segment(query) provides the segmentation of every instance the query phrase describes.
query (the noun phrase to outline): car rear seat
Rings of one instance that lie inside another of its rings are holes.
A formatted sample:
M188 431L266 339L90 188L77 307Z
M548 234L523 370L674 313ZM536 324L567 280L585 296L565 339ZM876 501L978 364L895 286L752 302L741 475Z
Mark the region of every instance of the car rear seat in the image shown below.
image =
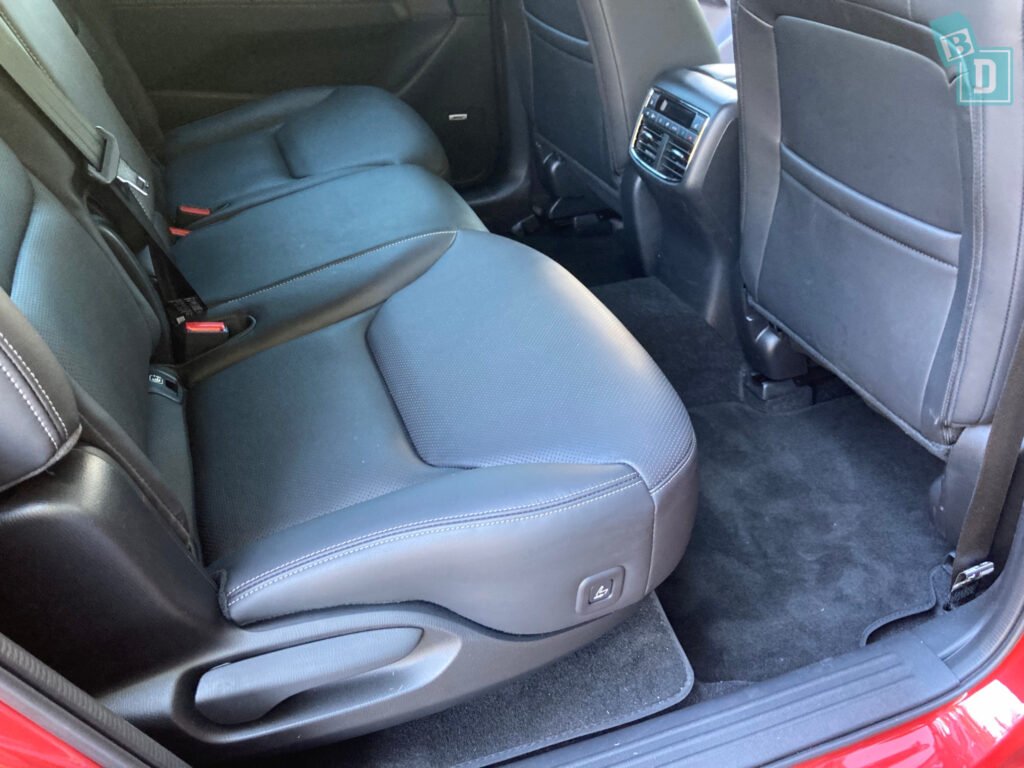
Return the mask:
M113 252L125 244L100 228L83 201L81 163L5 74L0 76L1 133L12 148L0 145L0 406L0 497L4 630L116 709L176 746L235 754L350 736L438 709L566 653L609 629L673 570L687 544L696 506L695 445L687 414L670 384L623 326L571 276L537 252L486 232L448 187L420 167L368 169L262 202L198 229L175 245L175 257L222 310L251 317L250 328L219 348L175 365L167 359L168 325L135 261ZM230 703L232 665L258 656L276 669L262 694L271 704L255 719ZM273 655L343 637L362 645L334 654L303 689L293 687L310 673ZM114 120L117 110L81 71L63 73ZM385 658L394 627L418 631L414 652ZM413 178L430 192L420 199L398 179ZM364 673L341 685L355 659L365 660ZM405 220L407 235L386 229Z
M236 200L241 194L267 190L305 180L335 176L351 168L398 164L418 165L440 176L448 175L448 161L442 146L425 121L406 104L380 88L361 86L305 88L277 94L162 134L151 101L119 48L105 3L90 0L62 0L58 4L99 69L107 89L144 146L163 160L169 210L183 204L215 208Z
M466 229L486 229L466 203L441 178L417 165L351 169L346 175L316 179L273 190L238 189L236 201L199 222L187 238L178 242L172 252L178 267L208 304L223 304L239 297L253 297L281 282L302 275L304 280L312 275L320 284L340 280L350 288L358 271L352 257L386 244L397 244L428 233ZM121 153L134 169L152 181L150 195L136 197L160 233L165 231L162 176L104 88L98 69L55 5L48 0L2 0L3 21L17 32L40 64L87 118L116 135ZM261 162L257 156L234 163L244 176L245 168ZM8 131L12 141L32 142L17 132ZM331 292L307 292L308 296L320 295L332 304ZM245 312L236 301L222 311ZM217 169L210 167L204 175L215 178Z

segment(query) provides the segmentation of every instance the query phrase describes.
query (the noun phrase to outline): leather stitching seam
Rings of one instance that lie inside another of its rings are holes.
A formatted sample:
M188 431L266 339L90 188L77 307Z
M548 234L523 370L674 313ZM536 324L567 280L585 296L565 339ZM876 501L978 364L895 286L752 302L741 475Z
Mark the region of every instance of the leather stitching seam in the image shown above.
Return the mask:
M352 549L345 550L317 560L267 581L239 595L226 603L230 607L274 584L306 571L337 559L391 543L439 533L449 533L454 531L475 529L539 519L590 504L596 501L616 495L641 484L641 479L604 494L567 506L562 506L537 514L456 526L449 526L397 536L393 536Z
M422 525L461 520L529 509L539 509L551 504L568 500L580 499L587 494L603 489L637 476L636 472L632 472L627 475L567 494L546 500L515 506L451 516L445 516L391 527L375 531L334 544L304 555L265 571L235 586L226 593L228 597L234 596L252 584L274 573L288 568L308 559L355 544L360 543L375 536L387 535Z
M40 392L50 406L56 416L61 427L65 438L69 437L69 431L67 426L54 403L45 389L31 368L18 351L2 332L0 332L0 342L14 355L24 368L26 372L36 384Z
M405 238L365 251L349 255L322 266L274 284L228 300L216 306L226 306L264 293L333 268L363 256L369 255L405 243L420 239L444 235L456 235L458 230L444 230L420 234Z
M178 517L163 501L142 475L126 457L118 451L116 447L91 425L85 415L81 414L82 421L91 428L97 440L101 443L100 447L113 454L130 475L147 490L150 498L185 538L187 542L191 543L191 536Z
M59 449L59 444L50 428L46 424L42 417L25 392L14 377L9 369L4 363L2 358L0 358L0 366L8 379L20 395L23 400L34 416L55 449Z

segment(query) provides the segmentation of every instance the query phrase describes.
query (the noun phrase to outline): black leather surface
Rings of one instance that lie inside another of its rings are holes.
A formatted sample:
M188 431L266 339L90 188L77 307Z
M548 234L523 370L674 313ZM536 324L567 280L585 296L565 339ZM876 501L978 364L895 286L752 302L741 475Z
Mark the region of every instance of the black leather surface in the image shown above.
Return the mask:
M299 610L342 604L416 599L433 601L492 628L519 633L549 632L585 620L575 612L575 592L582 578L621 565L627 573L622 606L654 587L679 561L693 522L696 478L692 429L678 398L655 365L610 313L561 268L525 247L482 233L464 232L425 274L372 311L252 358L196 387L192 400L201 449L200 510L207 552L224 556L210 568L226 571L225 611L243 624ZM271 443L258 439L269 418L288 439ZM347 430L335 433L321 426L324 412L335 413ZM300 392L293 384L298 370L315 377ZM555 542L573 539L570 552Z
M334 174L347 168L402 164L418 165L442 177L448 171L447 159L439 141L415 111L382 89L360 86L347 86L336 88L315 88L286 92L183 127L169 133L166 146L168 198L171 205L185 204L213 208L231 201L242 193L271 188L295 179Z
M608 310L568 273L528 247L489 234L463 199L440 178L444 153L411 111L380 90L355 88L292 92L177 132L170 141L172 201L224 206L177 242L172 255L211 306L208 318L229 317L237 333L222 345L188 360L172 356L169 326L134 237L89 208L79 158L2 75L0 132L16 149L0 144L0 342L0 520L12 552L0 552L7 600L24 638L159 736L236 751L277 748L298 738L326 741L428 713L549 661L610 629L674 570L688 542L696 509L696 447L687 412L655 364ZM392 602L420 641L408 659L361 676L354 687L325 686L278 698L214 731L181 691L218 665L393 620ZM125 123L105 90L117 73L97 71L79 42L103 45L68 26L48 1L0 0L0 9L16 6L21 30L38 43L53 77L94 120L114 129L154 184L147 205L159 223L165 184L136 137L146 119ZM610 598L590 604L585 585L612 572ZM128 634L152 640L125 646Z
M74 397L66 376L49 349L19 312L6 293L0 290L0 426L0 491L5 489L44 470L71 450L80 436L81 429Z
M398 166L362 170L244 210L221 222L197 230L176 244L172 253L180 269L209 305L238 298L373 247L431 232L462 229L485 229L482 223L459 195L440 178L416 166Z
M942 456L964 427L990 420L1009 354L1006 339L1015 337L1024 309L1017 285L1022 256L1021 223L1024 182L1024 110L1019 99L1021 22L1019 2L973 6L968 14L978 41L1014 49L1014 105L957 105L955 69L941 66L928 22L963 8L944 0L903 5L883 0L805 4L784 0L743 0L735 8L744 168L741 268L746 286L756 306L932 451Z
M629 160L629 145L640 109L656 76L666 69L691 67L718 61L718 52L696 0L649 0L627 3L598 0L525 0L524 7L531 35L535 130L544 143L582 168L584 178L591 174L614 191Z

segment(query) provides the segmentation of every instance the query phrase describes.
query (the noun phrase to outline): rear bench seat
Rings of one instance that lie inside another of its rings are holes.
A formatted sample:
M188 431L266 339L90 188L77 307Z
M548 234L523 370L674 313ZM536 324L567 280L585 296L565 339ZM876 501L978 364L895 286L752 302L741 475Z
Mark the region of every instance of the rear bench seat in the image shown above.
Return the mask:
M0 76L0 288L0 530L0 604L6 632L122 713L178 748L235 754L342 738L436 710L564 654L608 630L673 570L687 545L696 505L695 446L688 416L670 384L623 326L575 280L546 257L489 232L449 187L420 166L366 169L242 205L177 242L172 255L218 312L251 318L248 330L193 360L168 358L168 324L134 253L85 206L78 159L4 74ZM78 94L87 91L114 126L118 111L84 66L56 78ZM252 659L274 671L253 695ZM1 0L9 24L25 5Z
M180 204L217 208L237 200L244 193L262 192L338 175L352 168L399 164L418 165L439 176L447 176L448 162L441 144L422 118L406 104L381 89L363 86L298 89L271 96L162 134L151 101L120 50L104 3L93 0L62 0L58 5L98 68L108 91L142 144L163 161L168 205L172 211ZM51 7L34 10L52 32ZM43 3L25 0L25 5L51 5L50 0ZM56 38L49 37L56 51L61 49Z

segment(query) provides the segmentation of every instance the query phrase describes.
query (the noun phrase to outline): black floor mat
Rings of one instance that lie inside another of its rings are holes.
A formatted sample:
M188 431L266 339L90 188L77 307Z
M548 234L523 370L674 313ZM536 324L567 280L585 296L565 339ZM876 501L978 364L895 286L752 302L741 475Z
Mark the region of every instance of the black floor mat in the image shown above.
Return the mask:
M584 284L591 287L618 281L625 281L641 275L642 271L638 262L628 256L618 234L611 232L606 234L581 236L575 234L571 228L547 229L522 239L524 243L554 259L571 272Z
M679 568L657 592L702 683L763 680L822 659L856 649L862 632L870 623L890 613L928 600L930 570L941 561L948 548L929 522L929 486L942 470L942 464L854 395L830 400L797 412L767 413L741 404L740 375L743 360L737 344L725 341L656 278L641 278L592 289L641 342L673 383L691 414L697 436L701 497L693 538ZM714 696L721 686L705 686L704 696Z
M738 346L726 343L702 318L686 306L675 294L656 278L640 278L596 287L591 290L613 312L648 351L677 390L686 406L691 409L700 405L738 399L743 358Z
M633 616L598 640L570 656L465 704L417 721L336 745L266 761L263 765L422 768L468 767L488 765L643 718L679 703L693 686L693 672L656 597L650 596Z
M929 596L929 571L942 560L947 547L931 525L928 512L930 483L940 474L943 465L852 395L788 414L762 413L740 403L722 403L691 410L697 434L702 493L694 536L681 565L658 592L701 681L760 680L857 648L864 627L886 614L921 602Z

